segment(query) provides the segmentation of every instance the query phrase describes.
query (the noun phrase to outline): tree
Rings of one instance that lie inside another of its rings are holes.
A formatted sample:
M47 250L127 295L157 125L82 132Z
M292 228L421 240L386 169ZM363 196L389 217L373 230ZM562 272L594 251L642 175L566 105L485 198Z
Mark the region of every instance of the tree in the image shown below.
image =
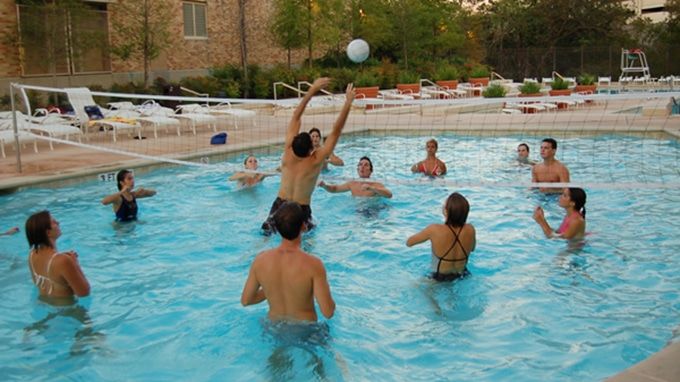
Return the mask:
M302 26L299 16L304 12L303 4L298 0L275 0L274 7L274 13L271 31L275 41L278 45L287 50L287 61L288 69L291 69L291 51L302 47L305 42L305 30Z
M124 60L135 58L141 58L143 62L144 80L144 86L148 88L149 82L150 62L158 57L162 51L170 45L170 37L168 20L172 17L173 5L167 0L123 0L115 5L117 14L125 16L116 22L112 23L117 39L112 48L112 52Z

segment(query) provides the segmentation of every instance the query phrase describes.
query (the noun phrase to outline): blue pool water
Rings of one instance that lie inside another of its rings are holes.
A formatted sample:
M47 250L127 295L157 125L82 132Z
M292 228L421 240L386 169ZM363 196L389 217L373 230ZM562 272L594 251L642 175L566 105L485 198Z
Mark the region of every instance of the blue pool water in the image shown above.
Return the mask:
M589 234L583 246L570 247L565 241L547 240L531 217L534 206L542 205L552 226L558 225L563 215L554 196L545 196L521 187L471 188L456 190L425 180L416 184L408 166L424 156L424 137L392 136L344 137L336 152L348 165L330 170L324 177L353 177L358 158L368 153L374 161L374 178L387 179L395 198L388 200L366 200L316 189L312 207L319 227L304 238L304 248L324 260L337 309L335 317L316 328L274 327L265 320L266 304L242 308L239 296L253 255L278 243L279 239L262 237L258 230L278 190L278 178L269 178L253 189L238 190L222 168L169 168L136 172L137 186L156 188L158 196L140 201L140 221L128 225L115 224L111 208L98 204L101 197L115 190L115 184L90 179L57 188L39 187L0 197L0 229L23 224L30 212L48 208L61 223L60 250L76 249L93 294L70 307L52 307L39 301L27 267L27 244L23 233L0 239L0 350L0 380L67 380L326 380L593 381L602 379L648 357L671 340L680 320L680 236L680 191L676 189L588 189L587 220ZM680 182L677 165L680 149L674 140L613 136L559 139L558 157L570 166L572 179L587 182ZM435 284L425 277L430 265L429 245L406 248L405 239L429 223L442 221L441 206L448 193L461 191L471 203L469 222L476 226L478 245L468 265L473 276L454 283ZM478 137L443 135L439 137L440 155L451 168L447 180L474 181L527 181L530 169L512 163L512 152L520 140L527 140L537 153L539 138L510 136ZM261 168L270 169L277 165L278 155L261 156Z

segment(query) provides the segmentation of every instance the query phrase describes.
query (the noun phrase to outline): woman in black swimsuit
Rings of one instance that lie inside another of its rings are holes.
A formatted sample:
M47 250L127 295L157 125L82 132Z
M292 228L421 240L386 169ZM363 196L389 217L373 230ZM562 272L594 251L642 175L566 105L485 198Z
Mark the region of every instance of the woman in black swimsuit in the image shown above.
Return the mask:
M469 210L469 204L465 197L458 193L452 193L447 199L443 209L445 224L431 224L421 231L408 238L406 243L408 247L430 240L432 251L432 278L438 281L450 281L465 276L469 274L466 267L470 253L476 248L476 234L474 226L466 223Z
M116 176L117 182L118 192L104 197L101 201L103 205L107 205L112 204L114 213L116 217L116 221L122 222L133 221L137 219L138 208L136 200L142 198L150 197L156 195L156 190L140 188L134 190L134 176L132 172L128 170L120 170Z

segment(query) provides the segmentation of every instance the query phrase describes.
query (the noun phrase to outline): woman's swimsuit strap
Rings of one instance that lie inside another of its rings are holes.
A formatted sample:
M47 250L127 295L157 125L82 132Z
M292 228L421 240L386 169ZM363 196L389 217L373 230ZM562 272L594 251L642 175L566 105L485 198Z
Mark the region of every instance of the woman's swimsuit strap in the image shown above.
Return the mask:
M463 245L460 240L459 234L463 229L461 226L460 232L456 233L452 226L448 225L447 226L453 234L455 239L450 247L444 254L442 257L436 256L439 260L437 266L435 273L435 275L440 275L439 271L442 261L453 262L463 261L467 261L469 256ZM464 257L463 259L446 259L445 256L454 249L454 248L457 243L460 246L462 251L463 251Z
M29 263L35 280L35 284L39 289L43 289L46 282L49 283L49 288L47 292L49 294L51 294L53 290L55 284L61 287L66 289L67 287L62 284L57 282L53 280L49 277L51 266L53 261L57 255L62 255L62 252L55 252L50 258L48 262L46 272L46 276L41 275L36 272L33 262L33 255L36 251L32 251L29 255Z

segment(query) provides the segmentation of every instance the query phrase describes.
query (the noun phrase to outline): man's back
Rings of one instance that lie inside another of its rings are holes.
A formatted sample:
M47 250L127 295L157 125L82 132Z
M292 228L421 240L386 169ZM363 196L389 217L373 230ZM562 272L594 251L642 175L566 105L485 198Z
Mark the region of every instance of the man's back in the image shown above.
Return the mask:
M298 249L284 249L280 247L260 253L254 264L256 276L264 291L269 305L269 318L273 320L287 319L316 321L317 317L314 306L313 283L319 269L323 268L320 260Z

